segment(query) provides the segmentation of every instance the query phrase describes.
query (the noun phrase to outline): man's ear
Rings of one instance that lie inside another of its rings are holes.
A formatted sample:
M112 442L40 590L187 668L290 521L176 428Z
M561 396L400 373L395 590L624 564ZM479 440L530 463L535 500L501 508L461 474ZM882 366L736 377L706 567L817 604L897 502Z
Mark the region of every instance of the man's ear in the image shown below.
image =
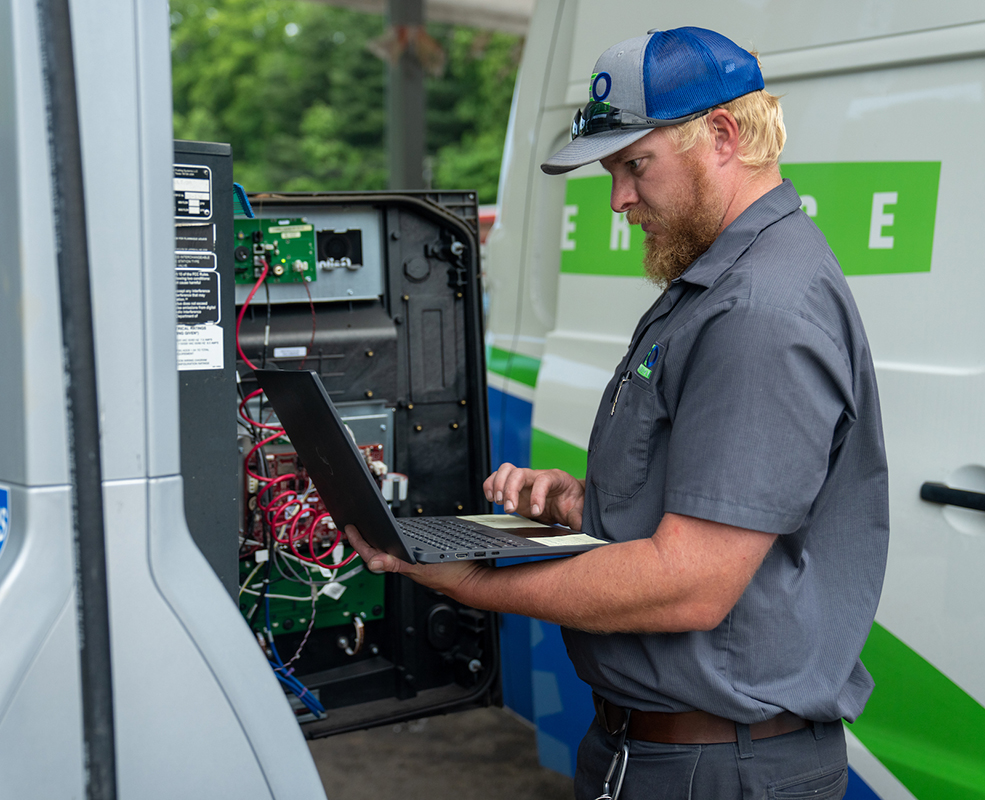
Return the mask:
M711 132L714 149L719 165L723 165L733 158L737 153L739 144L739 137L738 124L733 115L724 109L715 109L708 114L708 124Z

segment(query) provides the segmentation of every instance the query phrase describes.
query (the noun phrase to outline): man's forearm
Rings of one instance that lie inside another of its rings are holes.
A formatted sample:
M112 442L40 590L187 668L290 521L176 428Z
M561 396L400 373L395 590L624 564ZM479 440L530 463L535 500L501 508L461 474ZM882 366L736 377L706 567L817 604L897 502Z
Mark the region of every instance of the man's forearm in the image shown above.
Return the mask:
M576 557L475 570L449 593L459 601L480 608L530 616L578 629L597 632L669 632L710 629L719 624L741 595L771 545L775 536L668 514L654 537L602 547Z

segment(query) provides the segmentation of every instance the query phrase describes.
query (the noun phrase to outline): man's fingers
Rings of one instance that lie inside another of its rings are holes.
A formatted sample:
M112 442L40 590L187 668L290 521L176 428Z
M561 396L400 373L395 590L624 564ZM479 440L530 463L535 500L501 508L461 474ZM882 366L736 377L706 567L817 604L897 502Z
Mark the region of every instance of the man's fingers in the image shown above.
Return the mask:
M491 489L491 493L487 495L487 499L497 504L504 504L505 488L506 484L511 474L518 470L515 466L508 462L501 465L496 472L487 481L490 485Z
M501 492L501 486L507 472L514 469L513 465L505 461L496 471L487 477L483 484L483 490L487 500L491 502L501 503L501 500L496 499L497 492Z
M544 511L546 507L546 502L554 483L553 475L549 472L542 472L536 476L532 484L530 494L530 510L531 516L536 517L540 516Z
M494 502L494 487L495 473L485 479L482 485L483 493L488 502Z
M503 501L504 511L508 513L512 513L516 511L518 507L521 494L527 487L532 471L527 469L521 469L515 468L509 474L506 479L503 489Z
M388 554L378 550L369 545L361 536L356 528L352 525L346 525L345 532L349 543L358 553L370 571L376 573L400 571L400 564L399 560Z

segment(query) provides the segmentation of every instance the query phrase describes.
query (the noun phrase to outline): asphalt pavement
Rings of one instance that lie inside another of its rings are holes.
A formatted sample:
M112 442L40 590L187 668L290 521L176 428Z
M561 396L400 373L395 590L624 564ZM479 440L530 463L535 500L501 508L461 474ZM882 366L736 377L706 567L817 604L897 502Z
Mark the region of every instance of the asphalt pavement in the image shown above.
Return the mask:
M530 724L507 709L485 708L310 741L309 745L329 800L510 800L572 800L573 780L539 765L534 729Z

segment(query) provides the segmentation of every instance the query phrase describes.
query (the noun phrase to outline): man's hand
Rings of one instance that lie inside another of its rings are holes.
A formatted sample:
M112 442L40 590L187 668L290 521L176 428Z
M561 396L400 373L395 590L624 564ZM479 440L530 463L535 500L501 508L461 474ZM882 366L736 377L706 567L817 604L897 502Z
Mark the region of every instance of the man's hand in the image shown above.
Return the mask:
M484 572L490 569L479 562L471 561L455 561L439 564L410 564L371 546L362 538L355 526L349 525L344 530L350 545L357 551L370 571L375 573L392 572L406 575L416 582L441 592L455 599L461 599L473 582L479 579Z
M507 513L516 513L549 524L559 523L575 530L581 529L585 484L562 470L535 470L517 467L505 462L498 470L487 478L483 484L483 490L488 501L503 505Z

